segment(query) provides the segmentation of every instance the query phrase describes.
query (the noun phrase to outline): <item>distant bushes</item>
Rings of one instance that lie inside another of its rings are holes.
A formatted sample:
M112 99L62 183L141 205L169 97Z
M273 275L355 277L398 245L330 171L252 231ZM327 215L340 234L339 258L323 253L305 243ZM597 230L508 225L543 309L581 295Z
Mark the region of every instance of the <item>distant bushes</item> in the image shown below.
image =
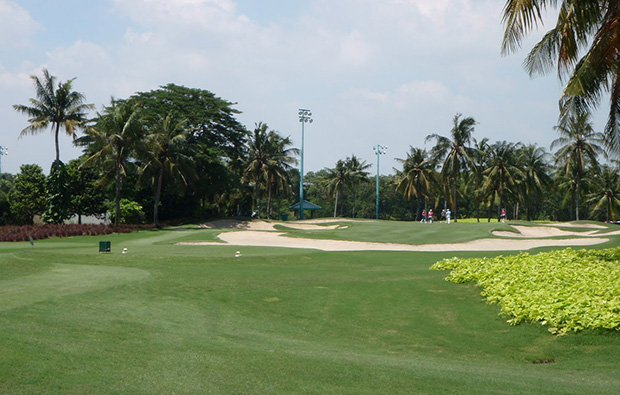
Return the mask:
M0 242L13 241L29 241L30 239L37 240L55 237L92 236L104 235L114 233L129 233L134 230L141 229L148 229L153 228L153 225L132 225L122 224L117 227L110 225L72 224L46 224L44 225L6 226L0 226Z

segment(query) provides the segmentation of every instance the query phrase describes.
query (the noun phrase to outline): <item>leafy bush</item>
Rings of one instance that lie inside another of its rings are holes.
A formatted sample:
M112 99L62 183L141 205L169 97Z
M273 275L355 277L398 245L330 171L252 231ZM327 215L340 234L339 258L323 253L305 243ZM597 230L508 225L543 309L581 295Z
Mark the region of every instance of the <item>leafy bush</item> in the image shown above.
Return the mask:
M153 225L120 225L116 228L110 225L62 224L46 224L44 225L8 226L0 226L0 242L5 241L27 241L31 239L38 240L53 237L89 236L95 236L109 234L116 232L119 233L129 233L136 229L142 229L153 228Z
M430 268L434 270L452 270L445 280L457 283L474 282L483 288L482 294L488 303L499 303L502 313L509 317L508 323L515 325L524 322L539 322L543 325L548 325L551 333L562 335L571 331L577 332L586 329L601 329L620 330L620 281L620 248L601 250L575 250L567 249L533 255L524 253L514 256L474 259L451 258L438 262Z
M145 221L145 214L141 205L137 202L124 198L120 200L120 208L121 210L119 223L124 224L143 224ZM115 215L114 202L110 202L110 210L111 218L112 222L115 222Z

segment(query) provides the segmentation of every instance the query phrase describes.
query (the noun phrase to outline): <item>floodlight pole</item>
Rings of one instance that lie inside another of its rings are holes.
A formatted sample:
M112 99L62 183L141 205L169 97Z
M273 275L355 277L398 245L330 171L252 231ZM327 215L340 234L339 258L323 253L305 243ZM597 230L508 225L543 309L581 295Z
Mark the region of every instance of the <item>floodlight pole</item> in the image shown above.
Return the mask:
M311 118L312 114L310 110L306 109L299 109L298 113L302 128L301 151L300 179L300 190L299 194L300 198L299 217L302 221L304 218L303 208L304 196L304 189L303 185L304 173L304 126L306 122L312 123L313 119Z
M379 204L380 200L379 195L380 197L379 190L379 175L380 173L379 168L380 160L379 162L380 155L385 154L387 150L387 146L380 145L376 145L372 148L377 156L377 162L376 185L376 218L378 221L379 217Z

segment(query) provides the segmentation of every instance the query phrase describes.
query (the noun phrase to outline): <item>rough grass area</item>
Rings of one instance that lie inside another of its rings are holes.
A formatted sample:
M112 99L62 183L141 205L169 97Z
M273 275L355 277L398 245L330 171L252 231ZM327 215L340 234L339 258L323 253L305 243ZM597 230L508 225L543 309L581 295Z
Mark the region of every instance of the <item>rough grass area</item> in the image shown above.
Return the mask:
M174 245L179 240L213 240L215 230L185 229L151 230L124 234L54 238L34 243L0 243L0 393L20 394L43 393L81 394L88 393L152 394L167 393L252 394L408 394L415 393L616 394L620 384L619 365L620 337L617 332L584 331L560 337L550 335L544 326L528 324L509 326L496 307L480 302L479 288L472 284L458 285L443 280L445 273L429 270L430 265L455 253L371 252L324 252L313 250L215 245L191 246ZM356 237L381 236L388 224L369 223L349 228ZM457 227L439 225L447 240L460 238ZM112 241L112 253L98 253L99 240ZM461 258L493 257L498 254L462 253ZM233 256L238 249L244 254L240 259ZM618 245L617 236L609 244Z

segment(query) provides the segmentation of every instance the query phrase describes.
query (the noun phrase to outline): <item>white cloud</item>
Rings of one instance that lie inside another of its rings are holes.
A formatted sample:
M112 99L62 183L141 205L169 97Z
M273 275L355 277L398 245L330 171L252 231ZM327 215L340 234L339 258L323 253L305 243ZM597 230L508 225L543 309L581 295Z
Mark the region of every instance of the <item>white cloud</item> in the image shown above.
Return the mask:
M398 113L417 112L423 113L432 111L438 107L451 108L462 108L464 109L472 107L472 101L467 97L454 92L442 82L437 80L427 80L425 81L412 81L401 85L390 91L380 92L374 92L366 88L353 89L347 92L343 96L344 100L354 103L360 108L363 108L364 115L380 113L385 114L391 112L392 116L397 115L404 115Z
M356 30L340 38L340 48L341 60L346 64L354 67L358 65L363 65L371 55L371 51L362 33Z
M41 26L35 21L25 9L13 1L9 0L0 0L0 47L15 48L32 45L33 36L37 31L41 30Z
M426 134L448 132L453 115L458 112L481 121L475 136L518 141L527 129L527 134L534 136L554 135L549 125L555 121L556 95L553 76L531 82L519 66L525 53L500 57L502 0L313 0L287 3L287 14L280 14L283 5L276 0L266 0L258 6L251 0L110 0L113 10L101 21L113 20L115 31L126 32L115 41L106 36L105 44L90 35L74 34L37 41L40 47L24 56L25 50L0 67L0 86L9 93L0 112L6 126L0 133L4 141L13 141L27 119L11 110L10 104L26 101L33 93L29 74L40 72L43 63L61 80L76 77L75 88L85 94L89 103L106 104L111 96L124 97L171 82L212 91L224 99L239 103L240 119L250 128L260 120L299 143L300 132L296 114L297 107L311 107L316 119L306 135L308 170L318 170L354 153L372 163L372 144L389 144L388 157L403 157L409 145L422 146ZM7 34L34 40L37 29L64 21L39 13L44 20L34 22L25 9L8 0L0 0L0 7L8 7L26 23L0 27L0 47ZM44 137L29 137L12 144L24 147L12 149L26 164L46 157L49 147L37 148L38 141L47 142ZM63 159L68 160L69 149L62 148Z
M236 3L230 0L113 0L115 10L130 17L134 21L138 22L144 27L148 29L164 30L173 34L195 29L223 33L233 33L242 31L249 22L246 18L236 13Z
M451 2L447 0L416 0L414 1L409 1L410 4L414 5L425 18L437 20L438 19L443 21L447 10Z

